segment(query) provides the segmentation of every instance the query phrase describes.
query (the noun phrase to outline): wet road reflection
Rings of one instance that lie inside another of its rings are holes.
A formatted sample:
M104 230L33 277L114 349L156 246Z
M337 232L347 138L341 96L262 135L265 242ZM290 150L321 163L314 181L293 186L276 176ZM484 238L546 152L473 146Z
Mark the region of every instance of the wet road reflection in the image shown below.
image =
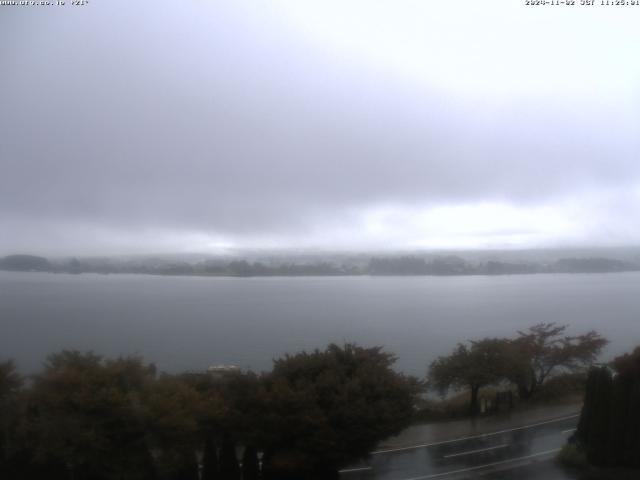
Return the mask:
M341 472L341 477L345 480L426 480L432 478L470 478L482 474L484 478L491 478L491 472L500 473L501 478L511 478L505 475L505 470L552 458L565 443L575 427L578 419L577 414L562 418L495 432L422 445L383 450L373 453L367 461L360 464L351 466ZM553 478L570 478L555 475ZM549 477L548 471L543 478Z

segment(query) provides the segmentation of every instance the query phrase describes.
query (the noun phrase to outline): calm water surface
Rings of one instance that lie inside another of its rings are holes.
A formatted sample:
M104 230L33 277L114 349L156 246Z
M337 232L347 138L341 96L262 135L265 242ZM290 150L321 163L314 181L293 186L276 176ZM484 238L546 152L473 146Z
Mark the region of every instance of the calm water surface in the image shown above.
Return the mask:
M382 345L398 355L398 369L422 376L428 363L438 355L447 353L459 341L480 337L510 335L541 320L570 324L573 334L595 328L611 340L605 359L640 344L640 273L567 275L541 275L434 277L205 278L128 275L78 275L0 272L0 359L14 358L23 372L37 371L48 353L64 349L90 349L109 356L138 353L167 371L207 368L210 364L229 363L260 370L270 369L272 359L286 352L322 347L329 342L354 341L363 345Z

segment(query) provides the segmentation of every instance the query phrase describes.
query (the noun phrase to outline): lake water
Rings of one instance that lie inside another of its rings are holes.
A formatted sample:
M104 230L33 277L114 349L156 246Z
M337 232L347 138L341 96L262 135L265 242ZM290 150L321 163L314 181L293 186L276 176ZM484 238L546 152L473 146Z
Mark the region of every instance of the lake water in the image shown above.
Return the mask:
M514 335L517 330L545 320L569 324L571 334L595 328L612 341L602 358L607 359L640 344L640 273L437 277L206 278L129 275L79 275L0 272L0 359L14 358L24 373L38 371L47 354L63 349L90 349L109 356L138 353L168 372L205 368L211 364L228 363L263 371L270 368L272 359L285 353L325 346L329 342L353 341L366 346L381 345L398 356L397 368L411 374L423 375L430 360L449 352L457 342L480 337Z

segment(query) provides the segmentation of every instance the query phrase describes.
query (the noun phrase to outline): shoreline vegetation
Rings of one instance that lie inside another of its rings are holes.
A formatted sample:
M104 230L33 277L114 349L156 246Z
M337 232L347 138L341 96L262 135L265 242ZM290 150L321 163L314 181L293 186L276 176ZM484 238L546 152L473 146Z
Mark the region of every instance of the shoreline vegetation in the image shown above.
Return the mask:
M392 368L396 357L379 347L365 348L352 344L339 345L331 344L324 349L285 355L275 360L271 371L258 374L230 366L217 366L201 372L187 372L173 375L157 372L155 365L137 356L106 358L90 352L62 351L49 356L42 372L30 378L21 377L11 360L0 364L0 432L0 478L11 480L47 479L54 480L258 480L337 479L340 466L367 455L382 439L399 433L412 422L416 397L424 386L418 379L395 372Z
M565 398L584 392L585 371L596 360L607 341L594 331L576 336L565 336L565 326L542 322L510 338L484 338L457 345L448 356L440 357L429 365L424 379L405 375L392 369L397 357L379 347L361 347L355 344L329 345L324 349L286 355L274 360L272 371L257 373L226 365L211 367L206 371L169 374L157 372L155 365L138 356L107 358L92 353L66 350L50 355L41 372L28 378L21 375L12 361L0 362L0 431L5 432L0 441L0 477L9 479L96 480L171 480L220 479L325 480L338 478L338 468L366 457L382 440L392 437L414 423L504 411L534 403ZM439 403L424 400L425 391L444 393L452 387L462 394ZM491 405L483 403L482 398L493 399Z
M607 365L592 366L587 375L584 391L584 403L576 432L560 452L558 459L564 466L581 474L581 478L603 480L614 479L618 480L638 478L640 465L640 413L637 409L640 404L640 347L636 347L632 352L620 356Z
M290 259L283 257L254 260L239 258L216 258L196 259L187 261L170 258L147 257L134 259L102 258L65 258L51 259L36 255L19 254L0 257L0 270L23 272L118 274L137 274L178 276L245 277L358 276L456 276L566 273L611 273L640 271L640 261L593 256L577 257L564 257L542 261L484 260L471 261L455 255L422 256L406 255L321 259L314 258Z

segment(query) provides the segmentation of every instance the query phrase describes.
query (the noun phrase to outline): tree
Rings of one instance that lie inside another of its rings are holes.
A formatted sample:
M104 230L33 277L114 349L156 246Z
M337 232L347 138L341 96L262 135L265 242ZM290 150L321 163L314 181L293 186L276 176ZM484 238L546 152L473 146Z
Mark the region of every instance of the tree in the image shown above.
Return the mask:
M141 402L141 390L153 379L154 369L143 365L140 359L133 357L108 362L90 352L64 351L49 357L43 373L35 378L28 399L29 406L27 420L33 439L33 462L55 471L62 469L70 479L90 478L95 479L130 479L147 478L152 463L146 441L146 414Z
M202 461L202 480L215 480L220 478L219 473L219 466L218 457L214 441L210 436L207 436L204 445Z
M257 449L253 446L250 445L246 447L243 455L242 464L242 480L257 480L259 477L259 467L258 454Z
M206 404L202 397L194 388L179 377L163 374L144 392L143 403L149 419L147 425L148 443L162 477L179 480L187 479L192 480L197 479L197 470L196 451L204 447L205 441L202 429L202 420L205 416Z
M430 364L428 375L428 383L443 394L447 392L450 387L463 388L468 388L470 392L470 399L469 408L471 415L479 413L479 391L482 387L496 383L503 379L508 368L509 360L509 340L494 338L487 338L477 341L471 341L469 346L459 343L450 355L440 357Z
M577 430L577 436L585 447L588 460L597 465L606 465L607 461L610 442L610 431L611 423L613 382L611 373L607 367L593 367L589 372L587 379L585 393L585 399Z
M616 374L613 380L611 436L610 447L610 462L615 465L622 465L635 468L640 468L640 347L636 347L634 351L616 358L612 364Z
M264 415L264 405L260 378L252 372L231 371L217 377L207 373L194 373L184 374L179 377L197 391L201 397L202 409L199 419L199 425L205 440L205 455L203 478L236 478L239 474L234 445L251 445L265 436L259 429L260 420ZM214 445L216 440L221 449L218 458ZM246 474L243 478L250 478Z
M19 414L19 407L17 399L20 390L23 384L23 380L16 370L15 365L12 361L0 362L0 475L9 468L10 459L14 456L17 446L14 441L16 427Z
M363 348L351 343L340 346L332 344L322 351L289 355L275 361L272 374L265 378L265 414L259 430L268 434L260 442L265 450L265 470L278 472L278 478L286 478L287 473L294 478L330 478L337 475L337 470L341 465L367 455L380 440L397 433L409 423L413 413L414 401L419 388L417 380L406 377L391 370L396 357L382 351L381 347Z
M234 444L229 436L226 434L222 441L220 456L220 477L224 480L238 480L240 477L240 467L237 458Z
M593 363L603 348L609 342L594 331L590 331L585 334L576 336L568 336L564 335L567 325L558 325L552 323L540 323L531 327L526 332L519 331L519 337L513 341L511 368L507 376L518 386L519 396L524 399L531 398L542 384L556 371L560 369L575 371L584 368Z
M3 400L16 394L23 384L23 378L17 373L15 365L13 361L10 360L5 362L0 363L0 400Z
M616 374L614 375L609 367L592 367L589 372L586 388L585 399L576 434L579 447L583 449L590 463L601 466L624 467L636 468L640 467L640 388L640 346L633 352L616 358L612 364Z

